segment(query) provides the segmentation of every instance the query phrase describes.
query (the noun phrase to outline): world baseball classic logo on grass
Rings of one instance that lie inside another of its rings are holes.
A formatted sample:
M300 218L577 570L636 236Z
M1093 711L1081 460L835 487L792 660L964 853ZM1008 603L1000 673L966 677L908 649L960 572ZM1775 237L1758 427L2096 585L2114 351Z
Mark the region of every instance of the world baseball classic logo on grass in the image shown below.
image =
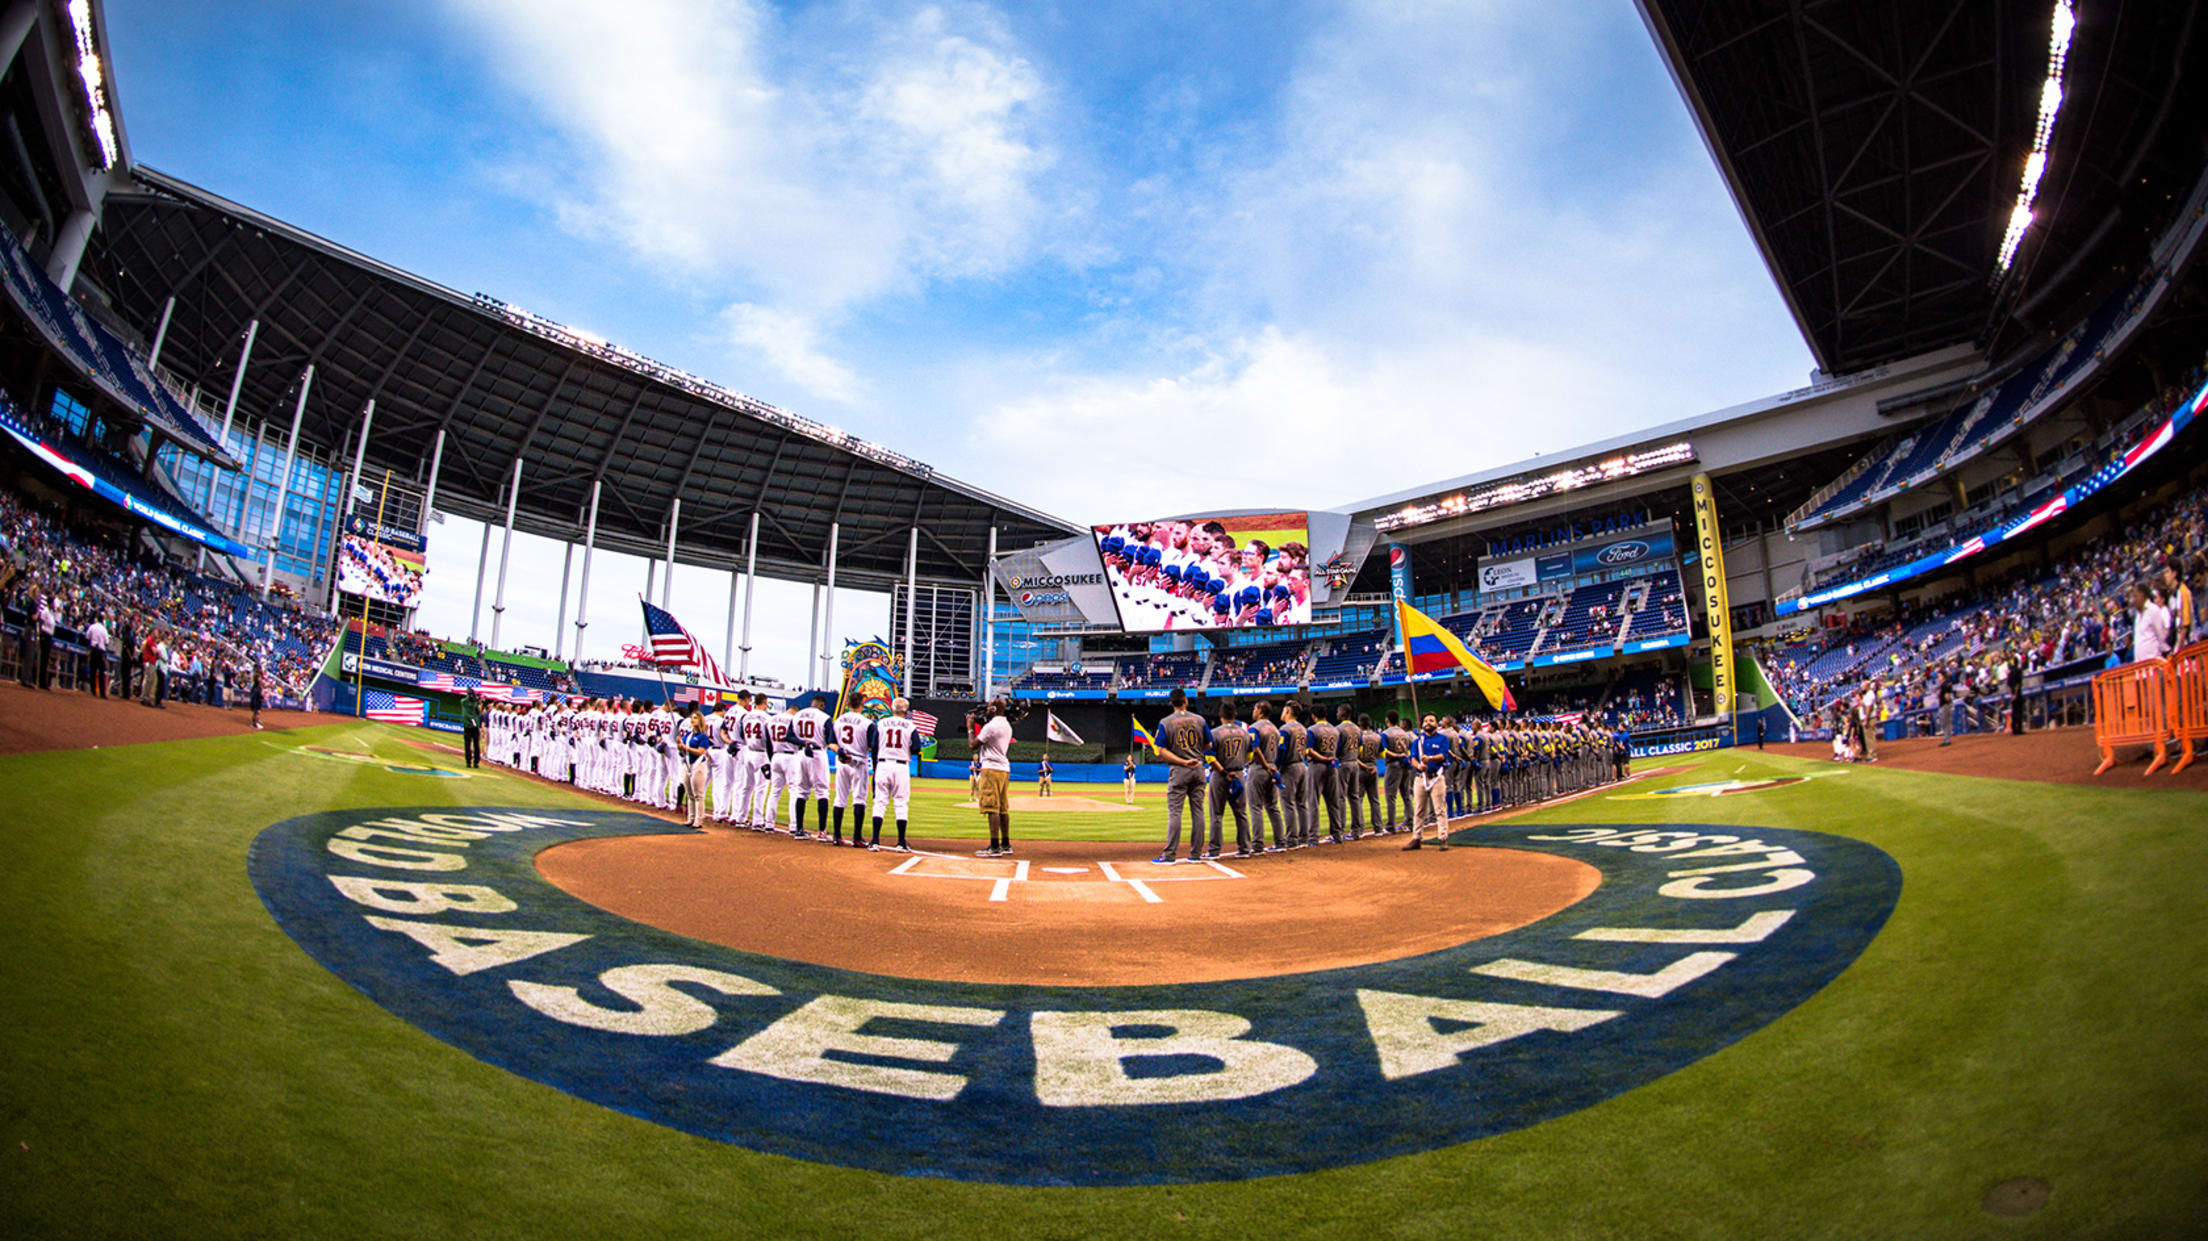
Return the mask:
M1527 926L1421 955L1317 972L1221 981L1080 987L913 980L814 965L692 940L599 910L544 880L532 859L560 842L684 831L664 821L621 811L417 807L323 813L276 823L257 836L248 859L252 883L279 925L318 961L393 1013L480 1059L602 1105L693 1134L785 1156L893 1173L1028 1185L1115 1185L1232 1180L1324 1169L1457 1145L1572 1112L1649 1082L1751 1035L1837 977L1876 935L1899 899L1901 872L1888 854L1860 841L1812 832L1745 827L1494 825L1456 833L1436 865L1473 867L1488 849L1528 851L1600 873L1586 897ZM821 925L821 936L866 934L865 927Z

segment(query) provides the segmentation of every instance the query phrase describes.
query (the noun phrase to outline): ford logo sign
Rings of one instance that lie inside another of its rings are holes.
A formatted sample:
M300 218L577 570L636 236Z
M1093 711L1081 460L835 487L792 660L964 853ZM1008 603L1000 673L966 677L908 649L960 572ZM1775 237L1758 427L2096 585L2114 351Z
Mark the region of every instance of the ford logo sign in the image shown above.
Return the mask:
M1634 540L1610 545L1602 549L1597 556L1599 563L1608 566L1627 564L1640 560L1650 554L1650 545L1644 541Z

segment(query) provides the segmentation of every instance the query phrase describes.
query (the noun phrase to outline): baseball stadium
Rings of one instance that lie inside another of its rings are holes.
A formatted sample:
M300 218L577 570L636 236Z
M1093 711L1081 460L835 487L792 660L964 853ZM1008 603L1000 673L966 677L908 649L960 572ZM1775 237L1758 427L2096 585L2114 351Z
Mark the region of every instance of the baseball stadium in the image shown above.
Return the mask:
M1360 475L1286 477L1263 503L1150 511L1149 493L1024 495L1024 476L965 482L924 463L930 428L881 444L484 293L462 293L135 157L103 0L0 2L0 779L9 823L0 836L0 1234L9 1237L842 1237L2174 1238L2208 1236L2208 912L2208 362L2208 83L2196 0L1636 0L1632 16L1816 370L1803 387L1688 415L1654 404L1610 437L1503 461L1481 421L1542 413L1431 411L1414 486L1361 495ZM464 629L427 605L429 582L465 583ZM644 590L607 603L616 563L642 565Z

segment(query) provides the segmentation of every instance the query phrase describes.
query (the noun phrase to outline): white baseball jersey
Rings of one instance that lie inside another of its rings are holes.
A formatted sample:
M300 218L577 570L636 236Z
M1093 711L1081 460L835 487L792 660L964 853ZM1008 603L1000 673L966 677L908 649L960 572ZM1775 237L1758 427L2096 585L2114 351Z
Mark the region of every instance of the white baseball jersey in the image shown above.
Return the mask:
M795 712L792 717L792 728L800 745L809 750L824 747L828 739L830 721L826 713L814 707L809 706Z
M920 739L917 725L908 716L888 716L875 723L875 756L878 764L904 764L909 762Z
M840 758L847 760L864 760L867 755L867 736L871 721L858 711L853 710L836 717L832 726L832 735Z

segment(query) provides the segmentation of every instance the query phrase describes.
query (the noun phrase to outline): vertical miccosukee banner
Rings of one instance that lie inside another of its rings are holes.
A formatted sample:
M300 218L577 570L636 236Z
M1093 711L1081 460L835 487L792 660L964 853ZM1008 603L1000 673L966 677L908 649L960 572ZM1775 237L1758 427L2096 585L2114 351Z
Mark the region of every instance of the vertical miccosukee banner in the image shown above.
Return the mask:
M1711 644L1713 707L1727 728L1731 727L1735 682L1726 578L1713 489L1707 473L1697 473L1691 483L1705 601Z

